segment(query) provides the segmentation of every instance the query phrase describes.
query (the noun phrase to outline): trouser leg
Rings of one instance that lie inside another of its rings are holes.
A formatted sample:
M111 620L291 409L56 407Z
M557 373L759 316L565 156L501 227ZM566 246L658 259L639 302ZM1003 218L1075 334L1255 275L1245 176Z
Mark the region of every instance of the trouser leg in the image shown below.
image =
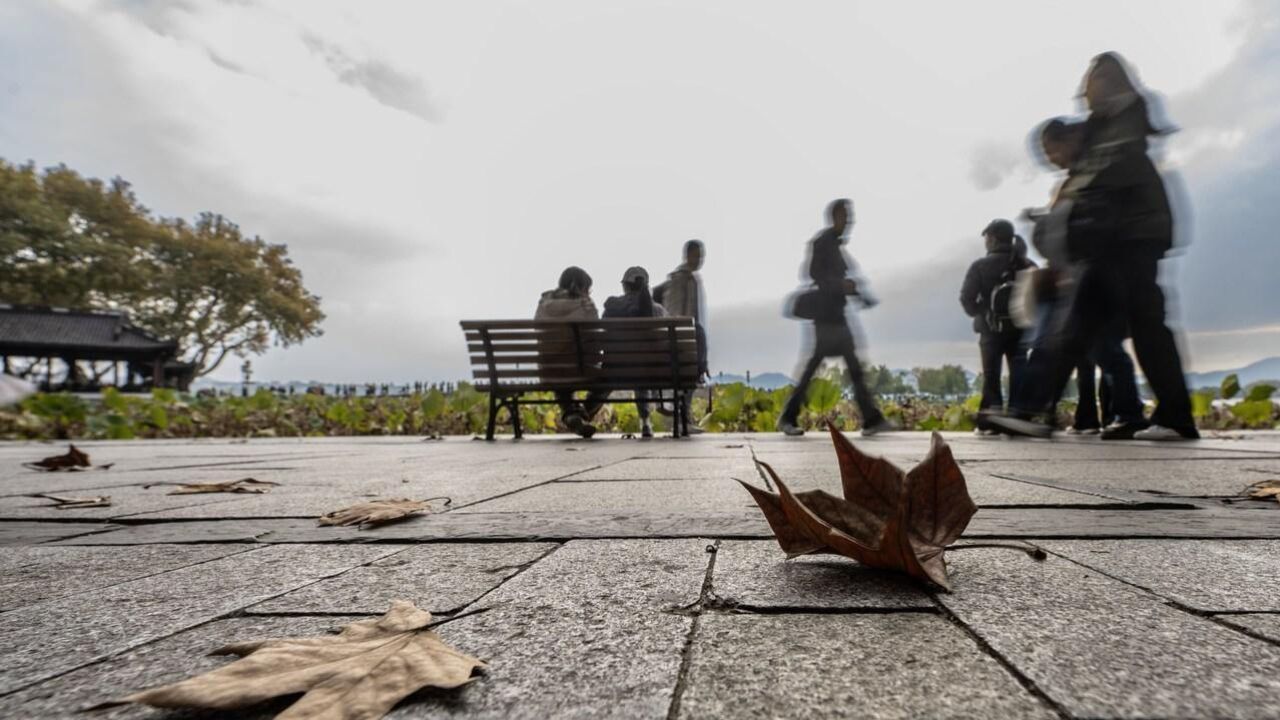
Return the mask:
M1152 416L1152 423L1176 429L1195 429L1179 351L1173 334L1165 322L1164 294L1158 283L1158 257L1133 257L1126 264L1127 315L1138 361L1158 401Z
M801 407L805 400L808 387L823 359L820 347L815 346L814 350L784 407L781 417L782 421L796 423Z
M1143 408L1138 391L1133 361L1123 347L1123 341L1126 325L1121 319L1106 329L1098 341L1094 351L1094 356L1103 374L1103 387L1108 397L1102 400L1106 422L1136 423L1144 421Z
M1004 348L998 335L990 333L982 333L979 342L983 380L982 396L979 408L985 410L990 409L999 410L1003 409L1003 399L1001 383L1001 378L1004 354ZM1015 396L1011 386L1011 399Z
M863 427L877 425L884 419L877 406L875 400L866 384L860 362L852 343L850 343L844 356L850 375L854 391L854 397L860 413Z
M1082 358L1077 364L1076 368L1077 386L1077 407L1074 419L1074 426L1078 429L1100 428L1096 384L1096 367L1088 358Z
M649 396L648 392L643 390L637 390L634 392L638 415L643 420L649 419L651 413L651 409L647 399Z

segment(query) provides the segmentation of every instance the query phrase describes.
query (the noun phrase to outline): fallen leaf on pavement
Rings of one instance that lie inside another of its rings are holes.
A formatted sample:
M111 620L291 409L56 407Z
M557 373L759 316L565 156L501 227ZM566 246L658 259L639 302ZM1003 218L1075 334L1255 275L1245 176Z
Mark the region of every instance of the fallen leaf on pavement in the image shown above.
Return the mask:
M215 483L204 483L182 484L176 489L168 493L168 495L210 493L240 493L261 494L267 492L270 486L276 486L280 483L268 481L262 481L251 478L246 478L240 480Z
M426 500L403 499L375 500L356 504L346 508L328 513L319 518L318 524L324 526L343 526L358 525L360 529L366 529L395 522L431 509L430 500L443 499L446 506L452 503L449 498L433 498Z
M1248 498L1259 500L1274 499L1280 503L1280 480L1271 479L1254 483L1247 487L1244 492Z
M110 496L100 496L78 497L62 496L50 494L33 494L29 497L46 499L54 501L54 507L60 510L112 506Z
M898 570L950 590L943 553L946 547L959 537L977 509L968 493L966 483L949 447L938 433L933 433L931 448L925 459L907 474L884 459L866 455L854 447L844 435L828 423L840 467L844 498L838 498L822 490L792 493L767 463L759 463L779 488L776 494L739 481L754 497L788 557L821 552L841 554L873 567Z
M481 661L451 648L430 628L431 614L406 601L396 599L383 617L350 623L337 635L257 641L227 645L211 653L240 655L241 660L186 680L137 693L90 708L94 710L132 702L163 708L200 708L224 711L248 707L275 697L302 693L302 697L276 718L296 720L371 720L382 717L404 698L424 687L455 688L474 680L473 670L486 667Z
M61 471L76 471L91 467L91 463L88 454L77 448L73 445L69 445L68 451L61 455L50 456L36 462L24 463L26 467L52 472Z

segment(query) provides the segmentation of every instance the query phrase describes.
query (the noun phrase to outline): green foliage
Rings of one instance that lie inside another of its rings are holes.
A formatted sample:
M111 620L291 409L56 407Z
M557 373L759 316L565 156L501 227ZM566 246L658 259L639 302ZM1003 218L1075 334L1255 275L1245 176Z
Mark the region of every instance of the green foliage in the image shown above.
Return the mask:
M916 378L919 392L928 395L945 398L967 396L971 390L964 369L958 365L944 365L939 368L930 368L916 367L912 371Z
M237 225L217 214L203 213L192 222L153 216L137 199L127 182L117 177L108 183L84 177L62 165L38 172L32 164L14 166L0 159L0 297L9 302L87 309L128 310L133 323L165 339L176 340L199 374L210 372L228 356L264 352L273 340L284 347L320 334L320 299L304 289L301 272L291 264L286 247L243 235Z
M1275 406L1269 398L1261 400L1245 400L1232 405L1230 409L1231 414L1238 418L1247 428L1269 428L1274 424Z
M1250 387L1246 393L1245 400L1247 402L1265 401L1270 399L1274 394L1276 390L1274 386L1264 383L1260 383Z
M806 407L812 413L825 417L833 413L842 396L841 386L834 381L821 377L815 377L810 384L806 401Z
M1220 396L1224 399L1231 399L1235 397L1241 389L1237 375L1233 373L1225 377L1222 382L1220 388Z
M895 373L883 364L866 369L865 374L865 379L870 392L877 397L896 396L909 394L912 390L910 386L905 379L905 373Z
M1216 394L1212 391L1202 391L1191 393L1192 416L1197 420L1203 420L1211 415L1213 408L1212 404Z

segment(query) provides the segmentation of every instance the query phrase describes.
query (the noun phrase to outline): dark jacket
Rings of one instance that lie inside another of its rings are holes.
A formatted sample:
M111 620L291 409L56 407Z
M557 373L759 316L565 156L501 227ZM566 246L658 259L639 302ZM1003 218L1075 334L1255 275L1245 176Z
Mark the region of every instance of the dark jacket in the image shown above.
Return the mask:
M844 282L853 266L843 249L845 238L833 228L828 227L819 233L810 243L809 253L808 274L815 284L820 296L815 321L825 323L844 322L846 299Z
M987 334L991 332L986 319L986 314L990 307L990 299L995 288L1002 283L1002 277L1009 273L1008 280L1019 270L1035 267L1035 263L1024 257L1014 258L1011 248L1005 247L990 251L987 255L973 262L966 273L960 293L960 302L966 314L973 318L973 328L976 333Z
M653 310L652 314L644 314L641 310L641 296L639 292L629 292L622 295L609 297L604 304L603 318L663 317L667 314L663 306L656 302L652 302Z
M1084 157L1072 170L1072 176L1079 180L1074 189L1075 203L1070 222L1069 242L1074 259L1088 259L1117 254L1137 253L1163 255L1172 248L1173 241L1171 209L1163 181L1147 153L1146 133L1150 132L1145 103L1137 101L1110 118L1093 114L1086 123Z

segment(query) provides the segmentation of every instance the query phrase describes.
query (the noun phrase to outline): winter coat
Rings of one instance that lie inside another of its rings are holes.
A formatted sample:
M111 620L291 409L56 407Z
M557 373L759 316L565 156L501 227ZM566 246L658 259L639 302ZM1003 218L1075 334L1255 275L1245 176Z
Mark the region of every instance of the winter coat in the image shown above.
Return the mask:
M704 319L702 289L699 275L686 265L682 265L669 274L667 280L655 290L655 295L661 295L663 306L670 315L680 317L692 317L701 324Z
M579 376L576 368L554 366L561 365L572 365L576 347L571 327L543 329L537 343L539 356L549 356L546 362L539 361L540 374L543 380ZM596 306L589 296L571 297L565 290L555 289L544 292L541 296L534 316L534 320L593 320L599 317Z
M1074 199L1069 235L1069 241L1074 259L1089 259L1122 253L1136 253L1160 256L1169 251L1173 244L1172 213L1163 181L1147 153L1146 135L1149 131L1146 103L1139 98L1109 117L1096 112L1086 121L1084 154L1072 169L1066 188Z
M1012 280L1018 271L1035 267L1035 263L1024 257L1014 259L1011 247L1002 247L988 252L986 256L975 261L971 264L964 279L960 293L960 302L966 314L973 318L973 330L981 334L991 333L986 317L993 291L1002 283L1002 277L1008 272L1007 280Z
M853 265L852 261L843 250L845 238L833 228L829 227L820 232L810 243L809 253L808 274L817 287L819 298L815 321L822 323L844 322L846 298L844 282L850 275Z

